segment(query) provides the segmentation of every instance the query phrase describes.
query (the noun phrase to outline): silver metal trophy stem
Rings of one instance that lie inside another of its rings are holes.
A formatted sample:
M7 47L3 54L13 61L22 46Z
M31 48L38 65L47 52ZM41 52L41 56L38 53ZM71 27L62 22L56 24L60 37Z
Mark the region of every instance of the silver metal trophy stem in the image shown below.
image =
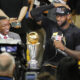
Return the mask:
M39 45L39 43L36 44L28 44L29 49L30 53L30 60L28 64L29 64L29 68L32 69L38 69L38 60L37 62L36 57L37 51L36 53L37 45Z

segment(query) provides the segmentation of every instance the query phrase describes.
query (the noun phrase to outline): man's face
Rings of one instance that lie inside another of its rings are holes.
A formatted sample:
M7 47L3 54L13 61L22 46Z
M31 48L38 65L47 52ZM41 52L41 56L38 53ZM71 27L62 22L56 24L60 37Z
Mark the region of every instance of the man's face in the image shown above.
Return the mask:
M62 15L64 16L58 15L56 15L57 24L59 24L57 25L64 27L62 26L67 20L67 15Z
M9 31L10 27L10 24L8 20L6 19L2 19L4 20L0 20L0 33L4 35L7 35Z

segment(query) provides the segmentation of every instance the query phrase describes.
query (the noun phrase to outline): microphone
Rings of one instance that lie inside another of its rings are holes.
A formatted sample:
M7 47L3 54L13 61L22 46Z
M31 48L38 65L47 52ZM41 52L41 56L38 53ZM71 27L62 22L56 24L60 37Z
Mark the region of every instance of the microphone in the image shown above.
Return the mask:
M56 32L54 33L53 34L51 38L53 40L62 41L63 37L63 34L61 33Z
M56 32L54 33L53 34L51 38L53 40L62 41L64 45L65 43L63 39L63 34L61 33ZM68 55L63 51L59 49L56 49L56 54L58 52L66 56Z

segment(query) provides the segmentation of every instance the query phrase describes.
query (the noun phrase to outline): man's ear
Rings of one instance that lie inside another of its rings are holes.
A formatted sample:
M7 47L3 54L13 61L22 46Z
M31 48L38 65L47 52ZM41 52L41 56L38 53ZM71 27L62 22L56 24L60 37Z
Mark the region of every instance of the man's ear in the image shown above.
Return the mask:
M72 15L70 14L68 14L67 17L68 22L71 23L72 22L72 18L71 20Z

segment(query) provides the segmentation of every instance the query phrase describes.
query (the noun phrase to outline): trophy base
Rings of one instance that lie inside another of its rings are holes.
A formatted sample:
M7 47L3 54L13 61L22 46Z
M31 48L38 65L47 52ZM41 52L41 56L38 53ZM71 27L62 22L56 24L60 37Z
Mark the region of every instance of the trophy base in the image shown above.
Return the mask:
M36 60L30 60L29 63L29 67L27 68L32 69L39 69L38 66L38 61Z

